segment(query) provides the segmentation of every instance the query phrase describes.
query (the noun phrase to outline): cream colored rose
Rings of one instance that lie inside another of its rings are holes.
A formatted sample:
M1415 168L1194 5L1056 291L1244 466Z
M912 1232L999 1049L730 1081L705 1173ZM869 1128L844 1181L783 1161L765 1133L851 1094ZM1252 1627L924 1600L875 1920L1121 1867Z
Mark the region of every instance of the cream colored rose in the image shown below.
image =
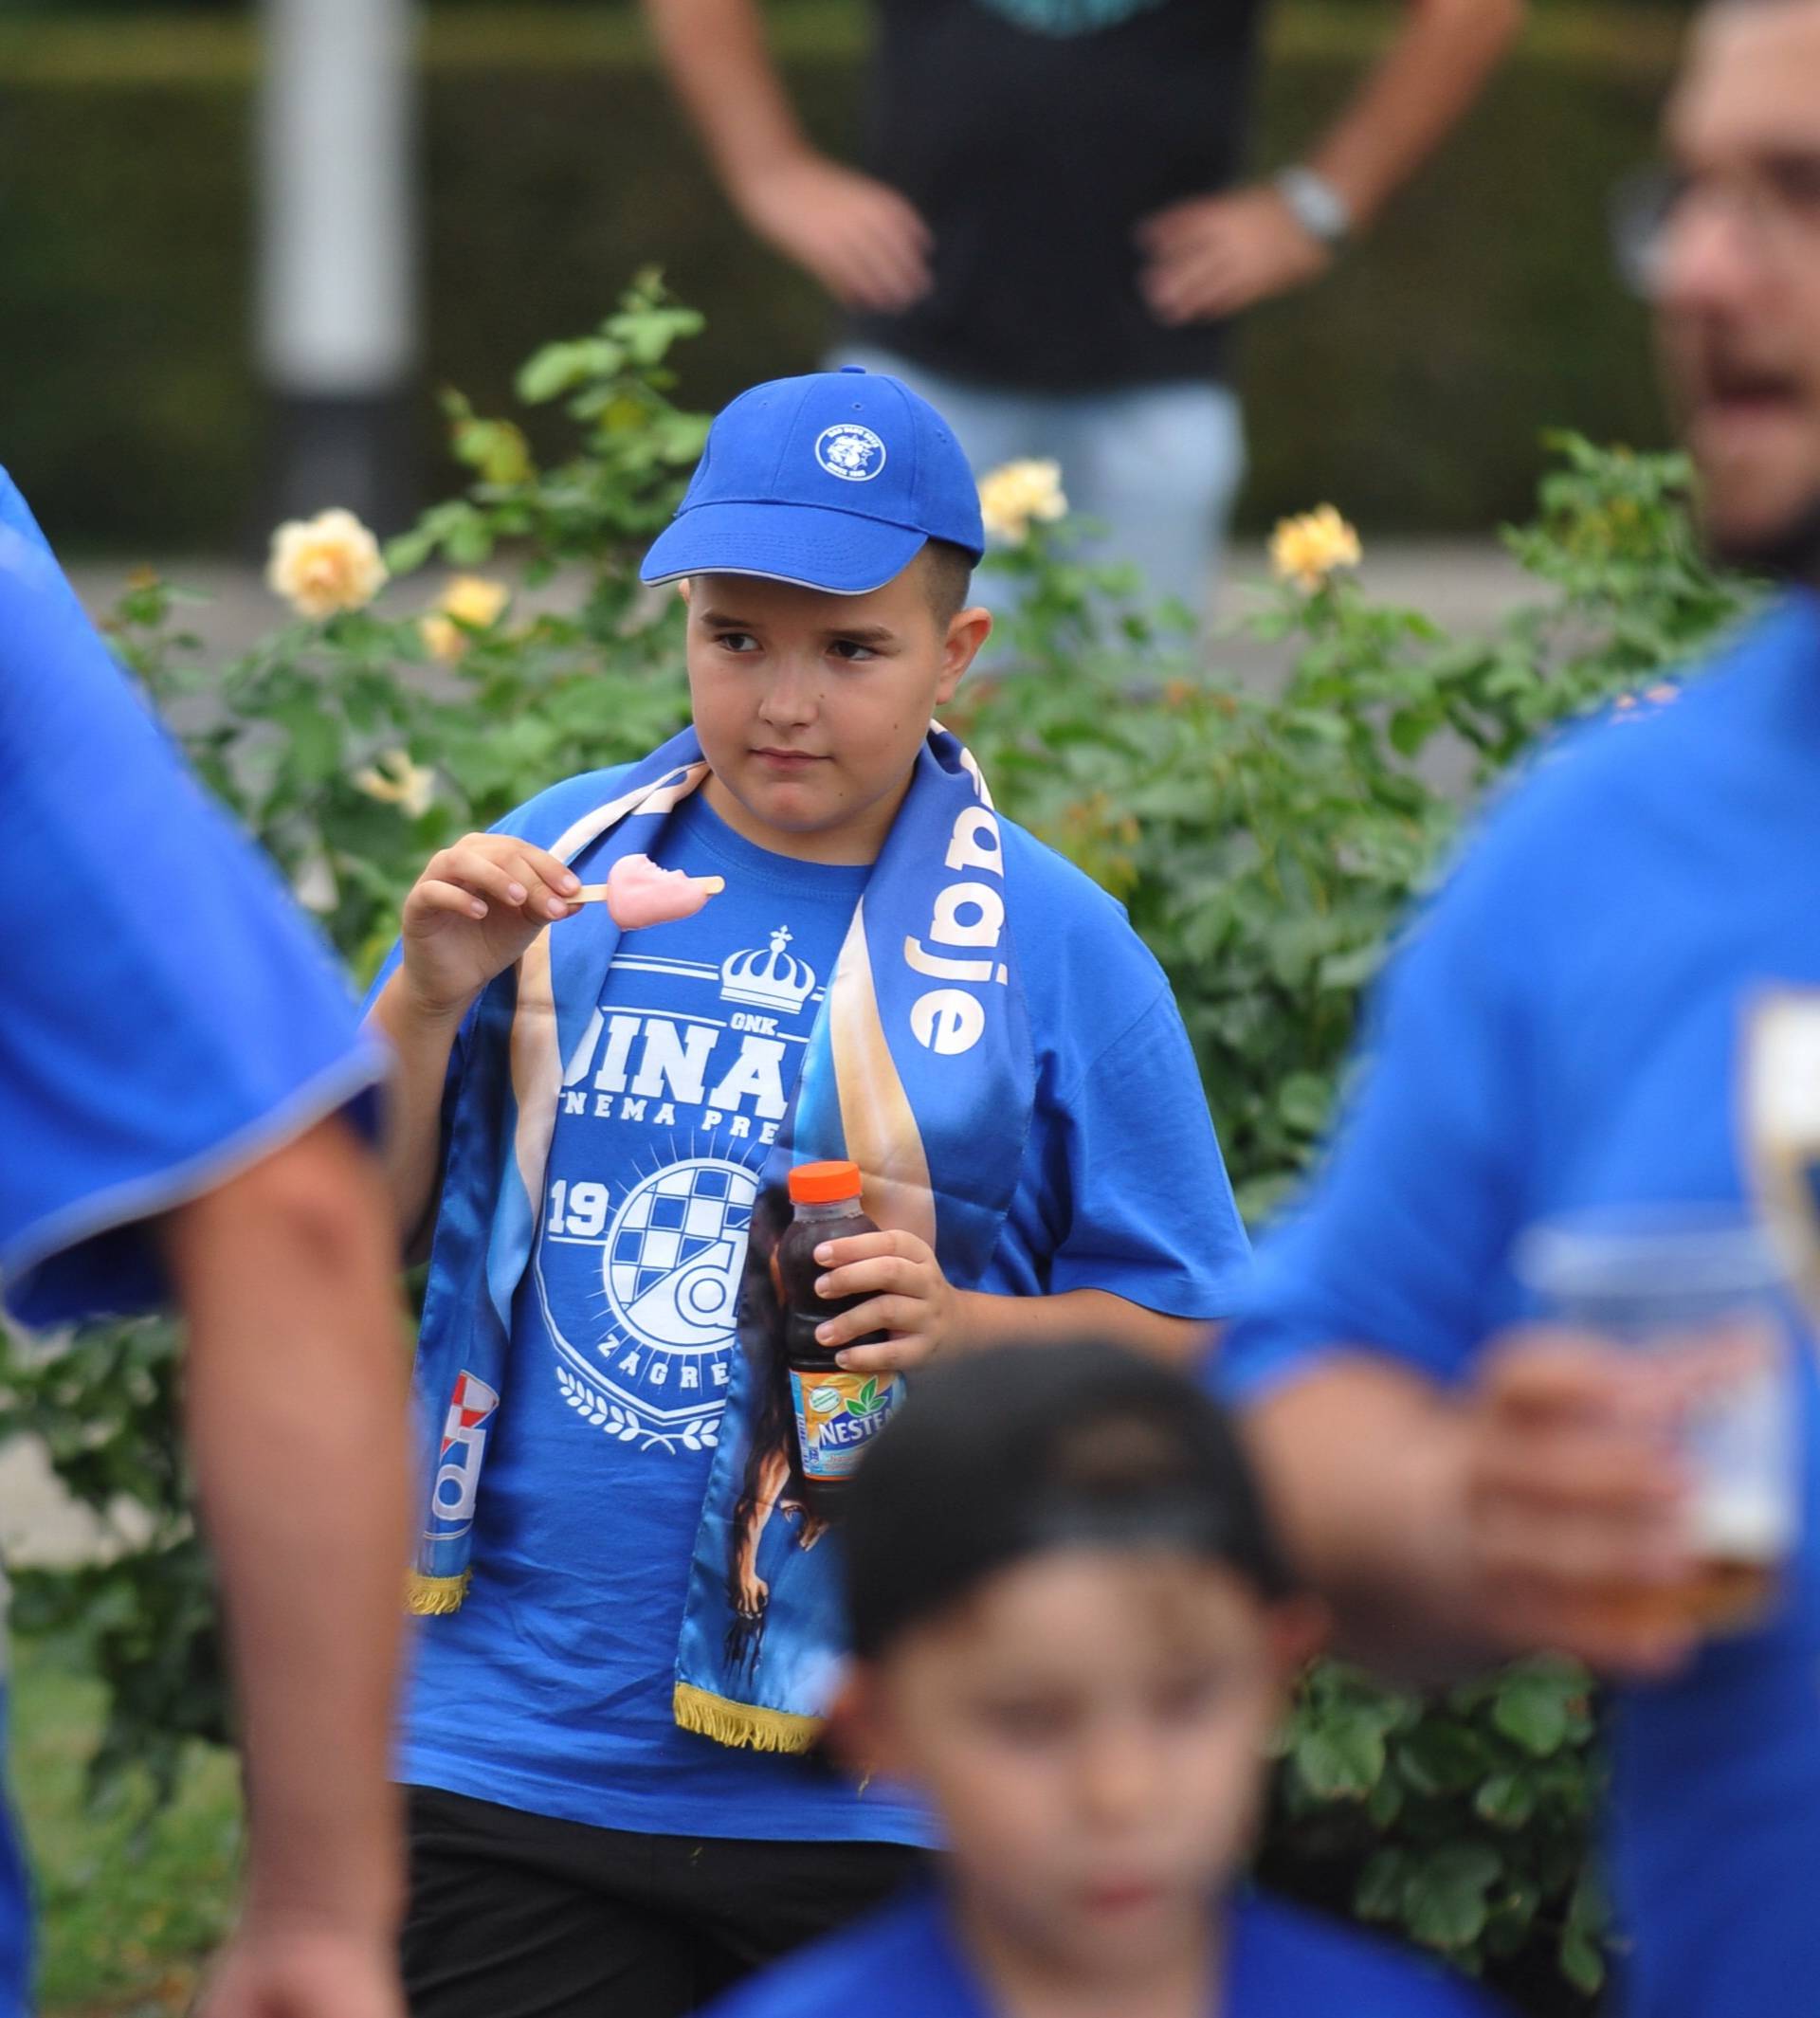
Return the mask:
M1308 513L1279 521L1270 543L1270 558L1277 577L1293 583L1307 594L1322 587L1337 569L1357 567L1362 555L1357 533L1330 503Z
M268 586L300 615L315 621L367 606L388 581L388 572L373 535L350 511L335 507L311 519L285 522L274 532L266 578Z
M437 659L452 663L460 658L471 641L470 629L487 629L498 620L510 599L510 590L503 584L478 576L464 575L456 577L446 590L435 609L420 619L419 629L427 647Z
M433 769L416 765L403 748L382 753L374 764L355 773L352 782L363 793L383 803L395 805L410 818L421 817L432 802L435 791L435 774Z
M982 515L987 535L1010 544L1020 544L1028 537L1031 521L1053 522L1065 517L1069 506L1062 487L1060 464L1051 459L1023 459L1005 464L980 479L979 491Z

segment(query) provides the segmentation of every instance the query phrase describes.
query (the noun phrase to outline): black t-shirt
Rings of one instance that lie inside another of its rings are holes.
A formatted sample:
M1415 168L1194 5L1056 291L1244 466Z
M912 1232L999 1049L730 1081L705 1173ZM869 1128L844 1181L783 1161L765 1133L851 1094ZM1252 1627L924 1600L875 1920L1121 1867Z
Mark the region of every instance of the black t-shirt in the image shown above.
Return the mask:
M871 83L867 164L915 203L935 232L934 291L903 315L862 317L855 333L937 370L989 382L1078 390L1219 374L1228 333L1218 325L1169 330L1153 319L1138 294L1135 226L1169 202L1230 185L1238 172L1262 0L876 0L879 29Z

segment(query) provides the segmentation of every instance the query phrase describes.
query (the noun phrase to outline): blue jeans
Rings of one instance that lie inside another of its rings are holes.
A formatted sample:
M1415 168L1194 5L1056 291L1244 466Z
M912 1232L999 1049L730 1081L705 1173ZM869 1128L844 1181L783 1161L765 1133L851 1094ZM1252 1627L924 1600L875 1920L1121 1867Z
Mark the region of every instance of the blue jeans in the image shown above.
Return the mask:
M1235 393L1222 385L1193 380L1068 394L1019 390L949 378L869 345L837 347L828 365L856 364L901 378L944 414L977 475L1019 457L1053 458L1072 512L1100 520L1107 530L1095 556L1133 562L1141 570L1152 599L1176 598L1198 617L1205 617L1217 584L1231 513L1246 464L1241 409Z

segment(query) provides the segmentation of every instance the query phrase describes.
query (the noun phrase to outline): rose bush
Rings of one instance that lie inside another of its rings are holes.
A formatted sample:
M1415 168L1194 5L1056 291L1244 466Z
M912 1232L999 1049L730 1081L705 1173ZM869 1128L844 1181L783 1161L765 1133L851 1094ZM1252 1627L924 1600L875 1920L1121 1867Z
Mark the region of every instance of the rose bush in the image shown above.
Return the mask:
M988 563L1015 588L992 679L963 692L952 720L974 746L1000 803L1120 897L1175 982L1244 1209L1258 1225L1309 1159L1327 1119L1360 997L1402 913L1426 886L1460 816L1430 762L1449 743L1488 778L1563 717L1653 685L1740 608L1740 591L1705 570L1688 526L1684 464L1562 440L1534 523L1509 536L1538 592L1484 637L1449 639L1419 613L1376 605L1356 577L1357 537L1331 507L1279 530L1277 583L1250 623L1288 662L1280 692L1209 673L1181 627L1139 613L1129 575L1083 561L1053 466L1025 465L987 478L997 545ZM191 756L291 878L363 981L393 937L401 897L428 854L565 773L644 753L685 716L678 603L640 590L635 563L679 498L706 425L670 402L669 348L699 325L647 277L592 336L539 351L519 376L526 402L564 407L577 436L565 461L539 464L519 426L446 403L464 487L381 554L345 513L280 532L271 585L300 614L228 667L200 665L178 590L141 577L122 596L113 630L121 657L160 702L181 698ZM1285 1727L1266 1868L1298 1890L1405 1931L1515 1990L1538 2013L1576 2009L1600 1978L1602 1911L1585 1848L1598 1776L1586 1677L1560 1663L1535 1661L1426 1703L1335 1664L1313 1671ZM106 1561L19 1580L18 1627L82 1632L113 1695L98 1785L138 1772L168 1791L187 1738L227 1734L212 1596L183 1492L172 1328L154 1320L54 1341L0 1364L6 1430L40 1434L69 1490L99 1512L138 1511ZM410 592L432 559L463 577L435 592ZM473 574L509 562L519 587ZM375 609L383 568L403 586Z

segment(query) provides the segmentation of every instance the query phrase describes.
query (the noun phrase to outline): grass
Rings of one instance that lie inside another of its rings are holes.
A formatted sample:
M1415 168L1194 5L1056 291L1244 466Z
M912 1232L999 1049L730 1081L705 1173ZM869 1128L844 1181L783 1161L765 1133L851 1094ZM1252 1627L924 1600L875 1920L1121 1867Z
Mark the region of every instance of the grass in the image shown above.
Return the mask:
M240 1831L240 1805L234 1762L228 1754L197 1746L173 1806L150 1821L127 1805L98 1815L84 1802L84 1767L102 1722L102 1691L67 1649L48 1643L20 1643L12 1677L9 1768L13 1799L26 1835L36 1884L41 2018L168 2018L187 2009L203 1960L228 1927Z

